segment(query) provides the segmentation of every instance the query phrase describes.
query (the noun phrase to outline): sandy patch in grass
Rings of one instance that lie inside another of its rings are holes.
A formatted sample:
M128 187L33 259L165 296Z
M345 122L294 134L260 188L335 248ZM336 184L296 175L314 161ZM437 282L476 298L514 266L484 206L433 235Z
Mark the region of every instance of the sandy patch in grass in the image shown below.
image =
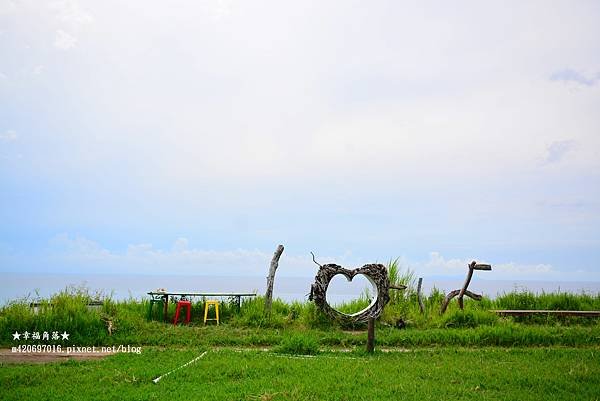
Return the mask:
M5 364L23 364L21 363L31 364L50 363L71 360L91 360L100 359L110 355L114 355L114 353L110 352L84 353L72 352L68 354L66 352L13 352L12 349L0 349L0 363Z

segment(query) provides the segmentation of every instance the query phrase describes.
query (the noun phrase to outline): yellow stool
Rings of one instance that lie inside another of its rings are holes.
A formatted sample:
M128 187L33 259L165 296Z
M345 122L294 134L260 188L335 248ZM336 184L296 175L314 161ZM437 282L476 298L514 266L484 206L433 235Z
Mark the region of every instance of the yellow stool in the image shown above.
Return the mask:
M219 325L219 301L213 300L207 300L205 303L204 320L204 324L206 324L207 320L214 320L218 323L216 324ZM209 319L207 318L208 314L209 306L212 305L215 307L215 318Z

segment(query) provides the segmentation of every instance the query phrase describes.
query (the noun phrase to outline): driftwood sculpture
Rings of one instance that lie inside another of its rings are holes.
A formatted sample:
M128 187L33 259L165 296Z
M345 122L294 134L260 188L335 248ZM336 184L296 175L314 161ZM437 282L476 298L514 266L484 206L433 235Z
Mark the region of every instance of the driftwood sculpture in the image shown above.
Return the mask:
M313 261L319 266L319 270L315 278L315 282L311 286L311 290L309 300L314 301L319 308L331 318L352 323L363 323L380 316L385 306L390 300L389 293L389 289L405 289L405 286L398 286L390 285L387 269L383 264L367 264L359 268L351 270L347 269L335 264L329 264L321 265L316 262L313 254ZM329 284L334 276L339 274L345 276L349 282L357 275L364 275L373 286L376 292L373 297L369 305L364 309L355 313L347 314L339 311L330 306L326 299L326 294Z
M463 301L464 294L465 295L479 302L482 298L482 295L471 292L467 288L471 281L473 274L474 270L479 270L488 271L492 270L491 265L485 264L479 264L473 260L468 266L469 271L468 272L466 280L461 289L452 291L447 294L443 302L441 307L440 314L443 314L446 310L450 301L455 297L458 296L458 303L461 310L465 309L464 308Z
M320 265L316 261L313 253L313 261L319 266L319 270L315 278L315 283L311 285L311 290L309 298L312 301L326 314L332 319L352 323L368 323L367 338L367 352L373 353L375 342L375 321L381 314L385 306L390 300L389 289L406 289L405 285L390 285L387 268L381 264L367 264L359 268L351 270L347 269L335 264ZM329 284L333 277L339 274L344 275L349 282L357 275L361 274L365 276L373 286L376 293L368 306L364 309L355 313L347 314L339 311L331 307L326 300L326 294Z
M389 301L389 281L386 266L379 264L368 264L356 269L349 270L335 264L327 264L321 266L315 278L315 282L311 287L311 292L309 298L312 301L324 312L333 319L337 319L359 323L367 322L371 318L378 318ZM339 311L331 307L326 300L326 294L329 284L333 277L339 274L345 276L349 282L358 274L363 274L373 286L376 292L373 297L370 304L364 309L358 312L351 314L347 314Z

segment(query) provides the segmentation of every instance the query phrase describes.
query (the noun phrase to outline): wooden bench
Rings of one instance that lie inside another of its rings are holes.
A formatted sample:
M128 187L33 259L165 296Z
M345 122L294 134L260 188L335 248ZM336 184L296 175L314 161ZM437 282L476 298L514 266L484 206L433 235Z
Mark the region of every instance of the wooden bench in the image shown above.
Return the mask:
M566 316L589 317L600 317L600 311L584 311L562 310L492 310L490 311L503 316L518 316L541 315Z

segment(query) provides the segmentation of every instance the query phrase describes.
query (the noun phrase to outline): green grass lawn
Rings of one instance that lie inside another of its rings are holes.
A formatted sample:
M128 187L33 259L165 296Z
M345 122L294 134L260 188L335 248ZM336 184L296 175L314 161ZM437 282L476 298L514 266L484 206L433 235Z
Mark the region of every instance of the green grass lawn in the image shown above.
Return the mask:
M105 297L102 308L92 309L87 306L91 298L87 291L66 289L35 310L29 306L28 300L17 300L0 308L0 346L8 348L19 345L46 344L86 346L128 345L142 348L142 354L118 354L101 360L59 362L41 365L0 365L0 400L237 400L600 400L600 319L537 317L522 318L499 317L489 309L509 308L565 310L569 309L600 310L600 295L508 293L494 300L484 298L481 302L467 301L463 312L453 303L442 316L438 309L444 294L435 291L425 299L426 314L418 309L414 292L408 292L387 305L376 329L377 354L364 355L366 334L364 325L349 325L331 321L312 303L274 301L271 315L264 314L264 299L260 297L243 303L240 309L224 300L220 326L204 326L201 320L202 300L195 303L191 326L176 326L147 318L149 302L137 300L115 301ZM14 340L13 332L41 332L53 330L70 332L69 340ZM205 357L154 384L151 380L181 365L208 350ZM403 330L393 327L400 317L407 325ZM106 323L110 321L114 332L109 336ZM172 303L169 307L169 320L174 314ZM314 357L297 356L293 354L310 354ZM256 348L270 348L268 353ZM392 347L395 352L381 352ZM360 298L357 305L368 301Z
M0 365L0 399L5 400L159 400L388 400L392 399L413 400L600 400L600 351L598 347L574 348L555 347L545 348L462 348L456 347L418 348L404 352L378 352L371 356L359 352L343 353L322 353L314 357L302 357L259 351L238 351L231 349L210 349L204 358L163 378L158 384L152 383L152 379L177 367L208 350L202 347L176 348L145 347L140 355L120 354L101 360L78 362L71 361L41 365Z

